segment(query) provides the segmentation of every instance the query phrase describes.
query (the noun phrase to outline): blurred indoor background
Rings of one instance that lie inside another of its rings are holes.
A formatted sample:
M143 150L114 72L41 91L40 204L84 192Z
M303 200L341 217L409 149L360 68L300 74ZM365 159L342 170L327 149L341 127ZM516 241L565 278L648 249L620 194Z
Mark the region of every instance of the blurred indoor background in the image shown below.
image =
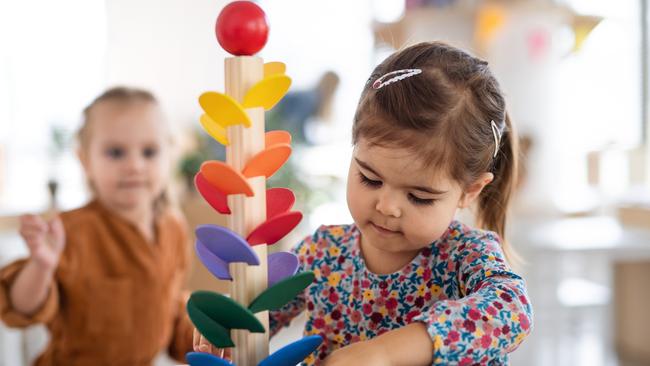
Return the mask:
M524 155L524 169L509 227L510 240L525 260L517 269L525 276L535 311L535 331L511 357L512 365L650 365L650 208L649 37L647 0L261 0L271 27L268 43L259 55L267 61L284 61L293 82L289 98L267 115L267 125L291 130L297 138L290 162L268 185L288 186L295 190L306 220L281 244L288 247L320 225L351 222L345 202L345 180L351 148L351 122L360 91L374 66L395 49L424 40L445 40L469 50L488 61L505 91L510 113L519 128ZM0 0L0 266L28 253L16 231L16 217L22 213L75 208L89 198L75 153L74 134L80 123L80 110L106 87L123 84L151 89L160 99L173 129L177 153L174 178L179 203L192 225L223 222L187 184L199 162L224 154L200 129L197 97L206 90L223 90L223 59L228 56L216 43L213 23L226 0ZM41 349L48 336L42 327L19 331L0 326L0 365L26 365ZM228 290L197 265L187 286ZM301 332L298 323L274 340L273 348ZM170 364L162 355L158 364Z

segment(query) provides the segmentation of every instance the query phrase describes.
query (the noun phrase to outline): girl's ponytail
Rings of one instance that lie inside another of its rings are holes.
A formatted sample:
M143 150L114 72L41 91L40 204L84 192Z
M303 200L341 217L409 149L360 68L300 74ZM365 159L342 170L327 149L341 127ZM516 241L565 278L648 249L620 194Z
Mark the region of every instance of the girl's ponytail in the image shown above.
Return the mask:
M517 184L519 156L518 141L518 137L516 132L513 127L510 117L506 111L505 120L505 126L502 131L500 147L494 161L492 171L494 175L494 180L483 189L478 199L478 207L477 216L479 227L496 232L502 239L502 248L507 257L511 260L516 259L516 255L512 249L505 240L507 210L511 199Z

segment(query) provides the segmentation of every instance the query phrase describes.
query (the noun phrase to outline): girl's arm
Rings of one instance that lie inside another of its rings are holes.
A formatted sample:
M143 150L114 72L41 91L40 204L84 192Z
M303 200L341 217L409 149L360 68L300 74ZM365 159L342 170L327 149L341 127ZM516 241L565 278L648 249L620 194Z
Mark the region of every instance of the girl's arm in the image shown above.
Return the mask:
M27 316L32 315L40 309L44 303L46 299L53 280L53 270L48 268L44 268L31 258L16 278L10 290L10 294L11 306L17 311Z
M298 296L278 310L269 312L269 320L270 336L272 337L284 327L289 325L293 319L304 311L306 307L305 295L303 291Z
M368 364L378 366L427 366L432 364L432 354L431 350L433 346L426 327L423 323L416 322L399 329L393 330L367 341L354 343L346 347L337 350L325 360L325 366L335 366Z
M432 362L482 364L495 359L504 359L506 354L515 350L532 329L532 308L528 299L523 279L511 271L506 262L497 237L489 233L480 238L471 238L463 242L451 257L460 264L456 279L464 297L457 300L445 300L436 302L429 310L414 319L425 324L433 345Z
M19 273L11 286L9 295L11 305L13 309L27 316L32 315L42 307L46 300L53 281L54 272L58 264L61 253L65 245L65 235L62 223L58 217L48 222L35 215L25 215L20 218L20 233L30 250L30 257L25 266Z
M507 268L497 239L483 240L469 240L451 257L460 264L457 280L464 297L457 300L442 300L437 302L426 312L415 318L416 322L399 329L390 331L368 341L355 343L336 351L326 359L325 365L330 366L354 364L370 364L382 366L447 364L485 364L492 360L505 358L506 353L513 351L531 331L532 311L522 279Z

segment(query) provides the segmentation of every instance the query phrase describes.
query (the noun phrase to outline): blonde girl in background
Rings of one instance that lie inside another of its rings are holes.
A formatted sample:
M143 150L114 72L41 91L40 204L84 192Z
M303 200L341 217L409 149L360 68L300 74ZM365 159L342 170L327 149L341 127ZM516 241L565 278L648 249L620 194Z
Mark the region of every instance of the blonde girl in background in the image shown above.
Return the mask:
M170 137L159 104L152 94L143 90L120 87L108 90L94 100L84 111L84 121L79 133L79 157L93 194L93 200L83 207L63 213L49 222L36 215L21 216L20 233L29 249L29 258L12 263L0 271L0 317L9 327L24 327L37 323L44 323L50 331L51 340L45 351L36 361L36 366L55 365L151 365L155 357L164 350L181 362L185 353L192 350L192 325L185 313L185 302L181 291L189 261L188 236L183 220L169 205L165 194L171 163L169 156Z

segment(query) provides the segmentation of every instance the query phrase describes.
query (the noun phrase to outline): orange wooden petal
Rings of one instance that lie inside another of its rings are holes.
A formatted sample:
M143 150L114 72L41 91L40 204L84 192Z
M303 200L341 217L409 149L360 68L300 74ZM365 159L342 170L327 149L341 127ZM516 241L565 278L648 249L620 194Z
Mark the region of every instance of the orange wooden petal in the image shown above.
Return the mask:
M289 157L291 153L291 147L287 144L275 144L259 153L251 158L243 169L242 174L248 178L260 176L263 176L267 178L271 177L277 170L279 170Z
M276 216L267 220L252 231L246 239L251 246L265 243L271 245L277 242L285 236L298 225L302 218L302 213L297 211L291 211Z
M224 194L228 195L233 194L245 194L248 196L253 196L253 192L245 177L241 173L237 172L230 166L220 161L213 160L204 162L201 166L200 172L205 177L207 181Z
M286 131L280 130L272 130L274 131L269 131L265 133L265 148L268 148L276 144L291 144L292 137L290 133Z

